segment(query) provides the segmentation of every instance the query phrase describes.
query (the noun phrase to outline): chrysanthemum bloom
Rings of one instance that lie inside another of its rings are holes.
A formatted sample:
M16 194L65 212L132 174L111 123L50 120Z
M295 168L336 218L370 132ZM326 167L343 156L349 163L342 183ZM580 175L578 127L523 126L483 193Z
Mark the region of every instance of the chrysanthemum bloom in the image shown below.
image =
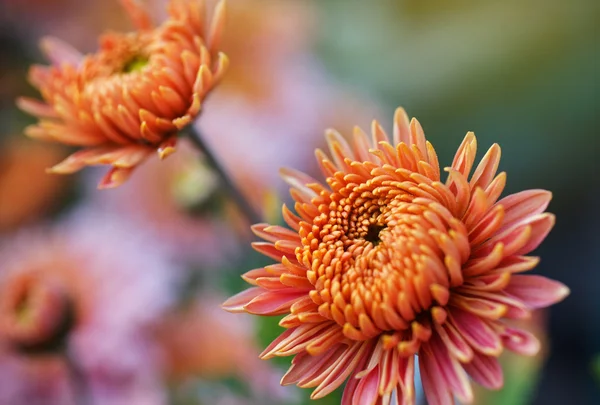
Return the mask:
M504 383L497 358L505 348L528 356L538 351L539 343L533 335L503 323L503 318L527 318L533 309L545 307L564 298L570 290L561 283L539 276L518 274L534 267L539 259L525 256L540 244L554 224L554 216L544 211L552 196L544 190L529 190L498 199L505 185L506 173L496 174L500 157L499 145L493 145L470 176L476 153L476 137L469 132L448 169L448 179L442 183L435 149L426 140L419 122L413 119L410 123L403 109L396 110L392 141L375 121L372 126L372 139L356 128L351 146L334 130L327 134L332 160L319 150L315 154L328 183L328 187L304 174L288 169L281 172L290 185L297 215L284 206L283 216L290 229L262 224L254 225L254 232L266 241L253 244L255 249L280 263L249 271L242 277L255 286L231 298L223 305L228 311L268 315L286 315L279 324L287 329L262 354L262 358L296 355L282 383L315 388L312 398L322 398L347 380L342 405L389 404L395 397L398 404L414 404L414 362L419 362L424 390L430 405L453 404L455 397L465 403L473 400L469 377L486 388L497 389Z
M23 110L40 118L40 122L26 129L26 134L34 138L59 142L84 148L50 169L52 173L72 173L88 165L106 164L113 166L98 186L102 188L119 186L128 178L132 170L155 150L162 159L174 152L178 132L187 125L199 114L203 98L222 76L227 66L227 56L216 52L223 26L225 9L223 1L217 5L209 27L205 27L204 0L170 0L168 8L171 17L160 26L154 27L147 12L133 0L121 0L137 29L131 33L105 33L100 40L100 48L97 53L83 56L69 46L55 39L46 39L41 46L51 62L52 66L33 66L30 72L30 80L41 92L45 102L22 98L17 102Z

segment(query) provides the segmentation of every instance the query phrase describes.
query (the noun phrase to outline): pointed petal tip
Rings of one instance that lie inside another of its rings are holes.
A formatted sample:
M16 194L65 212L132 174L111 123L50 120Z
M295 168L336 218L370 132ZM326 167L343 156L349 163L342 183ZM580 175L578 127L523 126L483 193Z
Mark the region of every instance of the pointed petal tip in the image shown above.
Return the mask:
M169 156L176 152L176 147L169 147L171 146L164 148L159 148L157 151L160 160L163 160Z
M99 190L115 188L121 186L130 176L134 168L121 168L113 166L108 172L101 180L98 185L97 189Z
M123 182L119 182L118 179L115 179L116 175L108 173L98 184L97 187L98 190L102 190L115 188L119 186Z
M543 308L553 305L565 299L570 293L570 289L564 284L558 281L539 275L514 275L505 290L508 294L515 297L532 309Z
M76 168L72 167L68 164L63 161L51 167L45 169L46 174L53 174L66 175L71 174L76 172L81 169L78 167Z
M35 115L30 113L30 106L37 101L28 97L20 96L15 99L15 103L17 107L21 110L26 112L31 115Z
M214 9L208 35L208 40L209 48L213 51L218 48L222 39L223 32L227 15L227 2L224 0L220 0L216 5Z
M215 8L216 9L220 11L218 12L225 13L227 12L227 0L220 0Z
M219 52L218 55L217 69L217 73L219 78L226 72L229 66L230 62L229 56L223 52Z
M45 169L45 173L50 174L69 174L56 168L56 166L54 166Z
M53 65L70 64L77 67L83 58L83 54L82 54L69 44L53 36L44 36L39 42L39 47L44 55Z
M259 223L257 223L250 226L252 231L256 233L256 232L260 232L264 230L266 228L270 226L270 224L263 222Z
M252 287L242 291L231 297L221 304L221 308L228 312L235 313L242 313L247 312L245 306L264 291L261 287Z
M240 304L236 300L236 296L233 296L228 299L222 303L220 305L221 309L231 313L244 313L245 311L243 307L245 306Z
M561 302L562 301L567 297L570 295L571 291L569 287L561 283L561 287L558 288L556 292L556 299L555 303Z
M401 107L397 107L394 114L394 118L397 119L404 119L409 120L408 115L406 111L403 107L399 106Z

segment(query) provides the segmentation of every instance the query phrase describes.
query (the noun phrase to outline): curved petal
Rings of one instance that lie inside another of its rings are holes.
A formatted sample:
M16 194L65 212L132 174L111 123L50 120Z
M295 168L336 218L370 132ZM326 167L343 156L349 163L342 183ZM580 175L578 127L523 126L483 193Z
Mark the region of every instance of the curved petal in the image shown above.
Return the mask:
M488 356L478 353L477 353L471 361L463 366L464 368L474 381L486 388L494 390L500 389L503 385L503 374L501 366L496 357Z
M504 346L508 349L519 354L527 356L534 356L539 352L541 345L538 339L532 334L524 330L506 327L501 335Z
M241 292L231 297L224 302L221 306L224 310L235 313L240 313L245 312L243 307L266 290L259 287L252 287Z
M519 299L529 307L534 309L546 307L561 301L569 295L570 291L568 287L558 281L552 280L543 276L535 275L513 275L508 285L505 290L505 292Z
M497 205L503 205L505 212L505 216L502 230L506 229L530 216L544 212L552 198L552 193L548 191L539 189L532 189L509 195L498 201Z

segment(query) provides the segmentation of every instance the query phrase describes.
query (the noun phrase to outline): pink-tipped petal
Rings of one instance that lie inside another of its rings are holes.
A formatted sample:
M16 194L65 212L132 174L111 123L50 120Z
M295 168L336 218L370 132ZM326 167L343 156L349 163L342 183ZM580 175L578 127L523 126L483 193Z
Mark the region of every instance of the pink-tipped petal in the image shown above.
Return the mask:
M498 360L494 357L477 353L471 362L463 365L464 368L474 381L486 388L493 390L500 389L503 385L503 376L502 369Z
M470 172L475 159L476 152L477 148L477 141L475 136L473 132L468 132L460 146L457 151L452 164L451 167L455 170L461 173L466 178L468 178Z
M132 173L134 168L126 168L112 167L107 173L101 180L98 185L98 189L106 189L115 188L123 184L130 177Z
M334 368L319 385L315 390L311 396L311 399L315 399L322 398L330 393L342 384L345 379L352 373L357 365L362 359L370 346L368 343L356 343L349 347L345 350L336 363Z
M290 306L298 299L306 295L306 291L295 291L293 290L289 292L283 290L279 291L268 291L264 292L250 301L244 308L249 313L261 315L275 315L282 314L288 311Z
M51 37L44 37L40 43L40 47L47 58L53 65L59 66L63 64L69 64L73 66L78 66L81 62L83 58L83 55L73 47L67 43L57 38Z
M503 206L504 208L505 215L503 223L503 227L500 231L507 229L511 226L533 215L542 213L547 207L552 197L552 193L545 190L528 190L510 195L500 200L497 204Z
M506 326L501 336L504 346L508 349L516 353L527 356L534 356L539 352L541 345L538 339L532 334L524 330L507 327Z
M132 22L137 29L144 30L148 30L153 28L153 24L149 15L143 7L139 4L138 0L120 0L123 6L129 15Z
M377 367L368 374L360 380L353 395L352 405L376 405L378 398L379 372L379 368Z
M16 100L18 108L27 113L31 115L43 118L58 118L58 114L56 112L52 107L45 103L37 100L26 97L21 97Z
M422 351L419 355L419 361L420 373L424 392L429 405L453 405L455 404L453 396L446 383L436 361L431 353L427 353Z
M222 304L221 306L224 310L235 313L240 313L245 312L243 307L255 298L265 291L259 287L254 287L245 290L231 297Z
M569 295L570 291L568 287L558 281L552 280L543 276L535 275L513 275L509 284L506 288L505 292L519 299L529 307L533 309L542 308L546 307L561 301Z
M496 332L480 317L469 312L458 308L452 308L450 312L450 317L453 325L461 335L476 351L489 355L496 356L500 354L502 350L502 344L500 339Z
M544 214L540 214L533 217L529 225L531 228L531 235L528 242L522 248L517 250L514 254L517 255L522 255L527 254L536 249L546 237L555 224L555 216L545 212Z
M215 51L219 47L223 34L226 16L226 1L220 0L215 8L212 19L208 36L208 41L209 47L211 51Z
M472 188L480 187L486 189L494 177L498 168L501 154L500 148L498 144L493 144L490 148L486 154L485 154L480 163L474 172L470 182Z
M410 138L411 134L409 117L406 112L403 108L397 108L394 115L393 138L394 146L402 142L410 145Z
M300 192L300 194L304 202L309 202L318 195L306 185L310 184L318 183L315 179L299 171L289 168L281 168L280 171L280 175L285 182L292 187Z
M472 402L473 398L472 388L468 378L463 368L456 358L452 357L441 339L435 334L425 345L429 345L430 351L425 350L426 353L430 353L435 362L437 362L438 368L444 379L448 387L452 392L461 402L466 403Z

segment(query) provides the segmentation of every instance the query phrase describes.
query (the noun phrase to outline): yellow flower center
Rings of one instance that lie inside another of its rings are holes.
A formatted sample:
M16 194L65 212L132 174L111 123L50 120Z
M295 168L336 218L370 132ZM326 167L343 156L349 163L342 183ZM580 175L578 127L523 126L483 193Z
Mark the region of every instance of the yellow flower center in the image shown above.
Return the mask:
M0 335L7 342L13 344L19 349L30 350L45 350L53 349L55 345L60 343L70 328L72 319L71 308L66 292L56 281L47 279L35 272L30 273L24 272L13 276L5 282L0 300Z
M110 33L106 34L101 38L100 45L100 51L96 54L86 59L81 70L81 75L89 88L88 90L96 90L98 86L105 86L122 85L122 75L135 74L139 72L150 63L152 37L150 33L129 33L125 34L117 33Z
M469 251L467 232L464 226L437 202L419 197L405 190L406 184L377 181L373 179L361 184L350 184L329 195L329 199L318 208L320 213L310 225L304 225L303 247L298 252L300 260L310 265L307 277L315 287L310 296L319 306L319 313L344 327L344 334L351 339L364 340L386 333L408 330L414 320L421 322L433 308L447 304L450 287L462 284L461 266L468 257Z
M123 69L123 73L129 73L141 70L142 68L148 64L149 60L148 58L141 55L133 55L129 60L125 62Z

